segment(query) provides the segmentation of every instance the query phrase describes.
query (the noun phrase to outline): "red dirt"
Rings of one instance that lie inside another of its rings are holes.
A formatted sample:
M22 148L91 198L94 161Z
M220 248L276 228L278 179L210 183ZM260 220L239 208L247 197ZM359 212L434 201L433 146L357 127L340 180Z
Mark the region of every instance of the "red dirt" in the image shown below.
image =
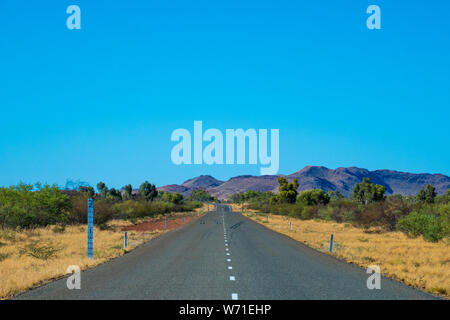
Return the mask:
M165 230L165 219L158 219L156 220L143 222L138 224L134 225L127 226L122 228L122 231L128 231L132 230L137 231L153 231L158 230L162 231ZM177 219L171 218L173 219L167 218L167 230L180 228L182 226L189 223L194 220L198 218L195 213L191 218L191 214L186 214L184 217L184 222L182 216L175 218Z

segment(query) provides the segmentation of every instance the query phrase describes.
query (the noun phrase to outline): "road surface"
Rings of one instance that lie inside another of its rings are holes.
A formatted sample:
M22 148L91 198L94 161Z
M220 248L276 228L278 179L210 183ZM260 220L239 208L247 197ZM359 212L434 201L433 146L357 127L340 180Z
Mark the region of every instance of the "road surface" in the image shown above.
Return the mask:
M433 296L383 277L380 290L369 290L365 284L369 275L361 268L338 260L329 255L323 254L285 236L272 231L235 212L231 212L230 207L218 204L214 211L180 229L172 231L152 240L126 255L81 273L81 290L68 290L65 278L21 294L17 299L201 299L209 300L242 299L380 299L435 299Z

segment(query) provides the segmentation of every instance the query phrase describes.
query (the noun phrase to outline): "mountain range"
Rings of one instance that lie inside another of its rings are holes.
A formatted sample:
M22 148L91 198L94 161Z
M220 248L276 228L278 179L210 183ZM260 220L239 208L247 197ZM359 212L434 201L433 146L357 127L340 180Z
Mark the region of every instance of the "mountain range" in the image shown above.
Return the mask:
M386 194L391 194L414 195L425 185L430 184L434 186L438 194L444 194L450 187L450 177L442 174L434 174L422 173L418 174L388 170L380 170L370 171L364 168L352 167L342 167L335 169L331 169L321 166L307 166L301 170L288 175L267 175L259 176L245 175L233 177L227 181L218 180L209 175L203 175L186 181L180 185L175 184L159 187L158 190L170 192L178 192L187 197L194 189L204 189L213 195L220 199L228 199L232 194L244 192L248 190L261 191L269 191L277 193L278 189L277 178L283 176L289 181L297 177L299 184L299 191L310 189L322 189L326 191L338 191L345 196L350 196L355 184L361 182L365 177L369 177L373 183L382 185L386 187Z

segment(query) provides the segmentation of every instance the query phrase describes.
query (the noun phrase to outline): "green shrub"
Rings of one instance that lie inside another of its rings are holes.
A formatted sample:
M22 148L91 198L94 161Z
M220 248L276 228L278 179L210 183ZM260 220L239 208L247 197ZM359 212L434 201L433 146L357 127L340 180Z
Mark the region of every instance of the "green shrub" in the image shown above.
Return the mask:
M32 185L21 184L7 188L0 188L0 225L13 228L32 228L38 226L45 226L50 224L65 223L68 221L69 212L71 205L70 198L64 194L55 186L46 185L42 186L38 185L38 189L34 191Z
M330 221L334 219L334 217L335 213L333 208L329 206L325 206L327 207L320 208L318 211L317 217L326 221Z
M188 201L192 201L211 202L218 202L218 199L215 197L209 194L206 190L202 189L195 189L197 190L193 190L191 194L185 199Z
M305 190L301 192L297 195L297 202L302 203L306 205L325 205L329 203L330 201L330 195L326 192L324 190L318 189L312 189L308 190Z
M450 203L444 203L446 204L438 205L437 207L437 211L440 217L443 235L445 237L450 237Z
M314 218L317 212L317 208L312 206L306 206L302 209L301 214L301 218L305 220Z
M114 205L113 209L114 213L114 217L118 217L126 219L133 220L140 218L148 217L152 217L160 214L164 215L174 211L179 212L184 212L193 211L194 209L202 206L202 203L198 201L185 201L179 204L175 204L171 202L163 201L158 201L148 202L128 200L124 202L120 203Z
M71 223L86 224L87 222L88 209L87 206L89 195L85 193L81 193L71 198L71 202L72 204L69 216L69 222ZM94 200L94 224L99 225L104 224L108 221L112 219L114 215L113 206L114 204L110 201L106 199Z
M424 239L431 242L436 242L440 240L444 237L444 230L443 230L440 216L428 213L424 211L413 211L408 215L404 217L399 220L397 225L398 229L406 233L412 237L417 237L423 235Z

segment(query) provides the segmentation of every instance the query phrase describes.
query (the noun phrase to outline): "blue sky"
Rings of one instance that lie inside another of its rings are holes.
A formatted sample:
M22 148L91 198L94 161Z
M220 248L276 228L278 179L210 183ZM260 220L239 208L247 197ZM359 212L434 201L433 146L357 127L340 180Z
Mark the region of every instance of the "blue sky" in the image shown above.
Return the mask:
M174 165L170 158L172 131L178 128L193 130L193 120L202 120L204 127L222 130L229 128L275 128L280 130L280 173L289 174L308 165L321 165L329 167L352 166L379 169L450 174L450 43L450 3L446 1L335 1L249 0L205 1L24 1L1 0L0 8L0 185L7 186L22 181L32 183L38 181L63 185L68 178L86 181L93 185L102 180L110 186L119 187L131 182L135 187L145 179L160 185L180 182L200 174L210 174L220 179L242 174L259 174L259 165ZM68 30L66 8L72 4L80 5L82 15L82 30ZM382 15L382 30L368 30L366 8L372 4L380 5Z

